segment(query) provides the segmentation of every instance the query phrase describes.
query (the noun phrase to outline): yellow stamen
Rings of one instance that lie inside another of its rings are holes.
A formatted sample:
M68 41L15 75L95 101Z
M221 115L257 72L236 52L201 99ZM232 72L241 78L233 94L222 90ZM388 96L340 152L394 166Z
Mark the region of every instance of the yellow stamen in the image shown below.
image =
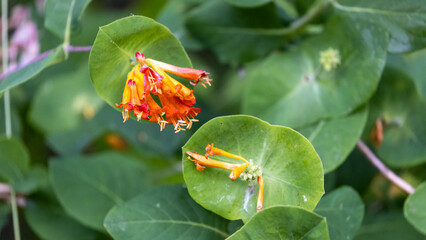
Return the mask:
M189 160L196 162L195 163L204 167L212 167L226 169L231 171L231 173L229 177L233 182L241 174L250 163L239 164L235 164L224 162L219 161L200 155L196 153L193 153L189 151L186 151L187 154L193 158Z
M213 144L209 144L206 146L206 150L207 152L205 156L207 157L209 155L215 155L228 157L244 161L247 163L249 162L244 158L238 155L233 154L220 149L213 146Z

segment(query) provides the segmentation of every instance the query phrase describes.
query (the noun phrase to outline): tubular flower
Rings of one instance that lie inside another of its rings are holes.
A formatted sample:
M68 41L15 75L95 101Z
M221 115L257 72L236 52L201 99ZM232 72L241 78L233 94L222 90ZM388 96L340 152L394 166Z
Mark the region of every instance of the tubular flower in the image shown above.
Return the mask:
M200 110L199 108L191 107L197 102L192 91L166 73L171 73L184 78L189 79L192 86L201 83L205 88L212 81L208 77L209 73L198 69L184 68L178 67L165 63L151 59L146 59L144 55L137 52L136 57L138 64L128 73L121 103L116 105L118 108L122 108L124 123L129 117L129 113L131 110L138 120L143 119L147 119L151 122L159 123L161 132L167 124L173 124L176 133L182 130L191 129L193 122L199 121L195 119ZM152 96L157 96L159 103Z
M229 178L233 181L239 177L244 181L252 181L257 180L259 186L259 190L257 202L257 211L263 210L263 201L264 183L262 175L262 172L259 167L253 164L251 160L249 161L242 157L238 155L233 154L220 149L213 146L213 144L208 144L206 147L206 153L204 156L197 153L198 152L185 151L189 155L188 159L194 162L197 170L202 171L207 167L211 167L225 169L231 171ZM215 155L228 157L244 161L244 163L238 164L224 162L216 160L209 158L209 155Z

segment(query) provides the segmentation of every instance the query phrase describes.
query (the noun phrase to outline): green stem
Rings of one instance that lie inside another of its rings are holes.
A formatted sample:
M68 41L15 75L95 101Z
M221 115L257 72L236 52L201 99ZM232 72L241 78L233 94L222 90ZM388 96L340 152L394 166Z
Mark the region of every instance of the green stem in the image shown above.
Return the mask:
M2 17L1 15L2 21L2 68L3 72L6 72L8 67L8 4L7 0L2 0ZM6 91L4 95L5 120L5 123L6 135L9 139L12 135L11 121L10 104L10 96L9 91Z
M70 7L70 11L68 13L66 26L65 30L63 46L65 55L65 57L67 60L69 55L68 48L69 44L70 46L70 38L72 14L74 8L75 2L75 0L72 0L71 3Z
M6 72L8 68L8 0L2 0L1 7L2 5L2 11L1 15L2 23L2 71ZM20 230L18 212L16 194L13 188L11 186L10 190L11 198L12 215L14 234L15 240L20 240ZM12 136L11 114L10 107L10 96L9 90L4 93L5 118L6 136L9 138L13 137Z
M19 240L21 239L20 234L19 221L18 210L17 205L16 194L13 188L11 186L10 189L11 202L12 210L12 215L13 225L15 240Z
M320 13L329 5L330 1L328 0L317 0L304 16L303 16L295 21L291 24L290 28L294 30L300 29L302 27L314 18Z

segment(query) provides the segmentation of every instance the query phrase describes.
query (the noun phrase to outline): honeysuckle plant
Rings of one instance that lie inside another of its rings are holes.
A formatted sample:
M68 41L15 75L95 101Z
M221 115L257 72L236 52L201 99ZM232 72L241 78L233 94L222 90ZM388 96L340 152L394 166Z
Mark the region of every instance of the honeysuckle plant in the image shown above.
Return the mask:
M21 2L1 0L1 54L0 96L4 101L0 110L0 239L87 240L112 239L118 240L169 239L314 239L329 240L424 239L426 235L426 110L425 66L426 58L426 2L421 0L317 0L313 1L231 0L198 1L180 0L109 1L97 4L87 0L38 0Z

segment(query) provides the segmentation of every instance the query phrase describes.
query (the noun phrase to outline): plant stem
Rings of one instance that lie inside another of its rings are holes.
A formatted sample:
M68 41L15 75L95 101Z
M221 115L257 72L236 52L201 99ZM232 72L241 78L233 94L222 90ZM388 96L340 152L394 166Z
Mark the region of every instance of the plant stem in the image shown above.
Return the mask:
M5 72L0 75L0 82L5 78L11 74L22 69L30 64L41 60L47 57L50 53L54 51L56 49L51 49L49 50L44 52L39 55L27 63L28 64L22 65L20 66L11 71L3 71ZM90 51L92 47L93 46L67 46L67 51L70 52L83 52Z
M300 18L290 24L291 29L296 30L300 28L317 16L320 13L327 7L330 2L329 0L317 0L313 5L308 11L307 13Z
M6 72L8 68L8 0L2 0L2 11L1 15L2 23L2 66L3 72ZM10 191L11 200L12 214L14 234L15 240L20 240L20 230L18 212L16 197L16 193L11 186ZM11 114L10 109L10 97L9 90L7 90L4 95L5 116L5 120L6 136L9 138L13 137L12 136Z
M69 45L67 48L68 51L73 52L81 52L90 51L92 48L92 46L73 46Z
M13 225L15 240L19 240L21 239L20 235L19 222L18 210L17 205L16 194L13 188L11 186L10 191L11 200L12 210L12 217Z
M414 193L414 188L408 183L397 175L383 164L380 160L368 147L361 139L357 143L357 147L374 166L389 180L394 184L407 193L410 194Z
M3 72L6 72L8 67L8 4L7 0L2 0L2 34L2 68ZM10 95L8 90L4 94L4 98L5 120L6 137L10 138L12 134L11 128L10 99Z
M11 187L8 185L4 183L0 183L0 199L5 199L5 200L10 202L11 198ZM16 198L17 205L21 207L25 207L26 203L25 197L17 195Z

